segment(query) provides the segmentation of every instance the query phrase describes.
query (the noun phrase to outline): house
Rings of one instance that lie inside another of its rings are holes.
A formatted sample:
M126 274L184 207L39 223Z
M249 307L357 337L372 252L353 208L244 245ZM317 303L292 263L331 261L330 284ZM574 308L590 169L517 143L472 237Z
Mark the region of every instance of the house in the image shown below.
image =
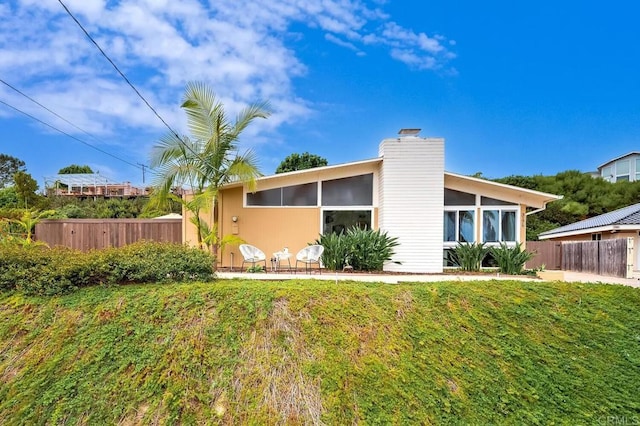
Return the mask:
M603 179L612 183L620 181L633 181L640 180L640 152L634 151L619 157L617 157L603 164L598 167L596 176L602 177Z
M640 247L640 203L594 217L548 231L542 233L538 236L540 240L569 241L596 241L609 239L628 238L633 238L633 247ZM637 271L640 270L640 250L634 250L633 270Z
M47 195L81 198L91 197L112 198L110 197L123 198L145 197L149 195L147 188L141 188L132 186L130 182L118 183L110 181L104 176L97 173L84 173L80 174L59 174L52 177L47 177L45 182L53 182L52 185L47 184Z
M445 252L461 242L485 242L490 245L525 243L526 215L545 209L546 204L562 197L444 171L444 138L420 138L418 129L404 129L398 137L385 139L379 144L379 156L371 159L262 177L258 179L256 192L250 192L243 183L231 183L220 190L218 217L221 235L236 235L270 255L286 247L294 253L327 232L339 232L353 226L383 230L400 241L393 260L399 262L386 264L385 270L403 272L438 273L443 271ZM240 266L242 260L236 247L227 247L219 256L220 267ZM185 210L183 217L183 233L186 242L192 244L196 241L196 233Z

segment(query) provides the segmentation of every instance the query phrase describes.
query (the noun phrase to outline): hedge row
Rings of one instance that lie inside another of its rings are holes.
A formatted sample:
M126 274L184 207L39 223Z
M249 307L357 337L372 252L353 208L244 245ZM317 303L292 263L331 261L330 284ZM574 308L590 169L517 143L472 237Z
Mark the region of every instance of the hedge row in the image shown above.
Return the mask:
M86 253L64 248L51 249L39 246L0 245L0 290L18 290L30 295L55 295L69 293L81 287L97 285L111 285L131 283L174 282L190 280L206 281L214 279L213 268L214 260L211 255L200 250L177 244L149 242L140 242L120 248L113 248L91 251Z

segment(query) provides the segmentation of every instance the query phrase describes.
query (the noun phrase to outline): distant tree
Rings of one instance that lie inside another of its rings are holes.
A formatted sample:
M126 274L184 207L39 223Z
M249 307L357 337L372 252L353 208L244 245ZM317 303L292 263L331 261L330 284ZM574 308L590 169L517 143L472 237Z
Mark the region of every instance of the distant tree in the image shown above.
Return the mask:
M8 187L0 189L0 209L5 208L14 208L18 207L18 199L15 187Z
M94 172L93 171L88 165L84 165L80 166L80 165L73 164L59 170L58 174L91 174Z
M14 174L14 185L20 206L24 208L30 208L37 204L39 200L39 197L36 193L39 187L37 183L30 174L23 171L19 171Z
M12 156L5 154L0 154L0 188L4 188L8 184L12 183L14 174L20 171L25 171L25 165L24 161Z
M545 210L527 218L527 240L536 240L539 233L599 215L640 202L640 181L611 183L604 180L576 170L568 170L552 176L535 175L531 176L510 176L494 180L498 182L544 192L561 195L563 199L548 204Z
M277 168L275 172L276 174L299 170L303 170L317 167L326 166L328 163L326 159L317 155L305 152L301 154L294 153L286 157Z

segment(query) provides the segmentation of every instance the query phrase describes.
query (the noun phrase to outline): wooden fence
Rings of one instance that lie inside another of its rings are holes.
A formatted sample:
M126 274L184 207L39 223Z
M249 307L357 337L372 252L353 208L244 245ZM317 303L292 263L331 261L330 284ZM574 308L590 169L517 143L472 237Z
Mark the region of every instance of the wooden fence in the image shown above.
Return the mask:
M529 252L536 254L526 265L527 268L538 268L544 265L545 269L552 270L562 270L593 273L600 275L630 278L633 267L633 239L624 238L595 241L561 242L557 241L528 241L526 247Z
M562 257L562 269L571 271L586 272L602 275L621 277L628 277L633 268L628 261L632 261L629 255L633 247L633 240L629 238L618 238L598 241L572 242L564 242L562 245L563 252Z
M51 247L62 246L84 251L92 249L100 249L110 247L119 247L142 240L182 243L182 219L64 219L62 220L45 220L37 224L35 230L36 240L43 242Z
M548 270L558 270L562 269L562 243L557 241L527 241L526 246L526 250L529 252L534 253L534 257L526 263L526 267L530 269L543 267Z

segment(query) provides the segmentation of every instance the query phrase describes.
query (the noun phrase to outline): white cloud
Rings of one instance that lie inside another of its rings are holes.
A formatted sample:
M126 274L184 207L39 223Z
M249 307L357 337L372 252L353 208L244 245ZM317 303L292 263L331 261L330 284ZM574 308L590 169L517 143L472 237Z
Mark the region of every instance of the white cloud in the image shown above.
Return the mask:
M356 52L360 51L353 43L347 42L331 34L325 34L325 39L333 43L343 47L347 48Z
M266 2L243 0L219 0L204 2L197 0L123 0L116 2L101 0L65 0L65 4L139 90L172 126L184 126L184 121L177 106L186 81L203 80L215 87L232 114L248 103L269 98L275 109L273 117L256 127L261 131L276 131L280 124L295 121L312 114L314 105L295 94L293 81L306 73L306 66L286 43L291 40L290 26L303 24L322 32L326 40L364 56L369 48L385 48L391 57L416 69L439 69L455 56L447 47L456 44L441 37L403 28L380 9L384 2L357 0L273 0ZM118 134L122 129L157 132L165 127L121 79L56 0L10 0L0 6L0 75L87 131L111 137ZM4 99L24 105L15 95L1 90ZM50 117L30 105L25 108L47 121ZM52 122L72 132L78 132L58 120Z

